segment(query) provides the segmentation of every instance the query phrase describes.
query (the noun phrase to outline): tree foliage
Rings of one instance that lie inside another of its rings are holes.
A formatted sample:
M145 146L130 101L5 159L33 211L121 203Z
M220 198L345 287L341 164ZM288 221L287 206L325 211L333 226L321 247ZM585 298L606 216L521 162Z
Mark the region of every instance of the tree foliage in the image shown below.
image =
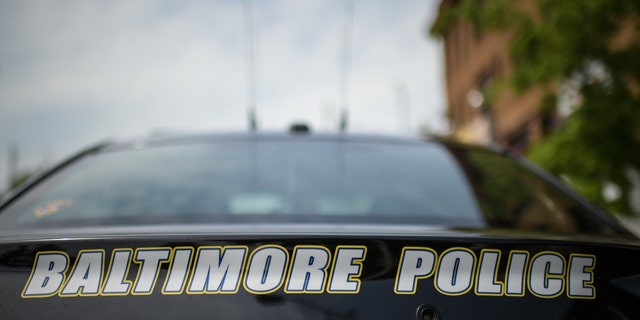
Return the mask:
M514 70L507 80L519 92L540 85L551 90L547 93L557 101L558 95L563 95L562 84L572 83L580 98L575 110L559 126L552 134L532 147L529 153L531 159L552 172L566 177L580 191L591 200L618 214L637 214L639 209L630 204L635 182L632 176L640 172L640 21L640 0L595 0L573 1L541 0L516 1L504 0L461 0L449 2L430 31L435 35L442 35L458 21L471 22L479 32L508 32L512 35L509 54ZM621 191L617 199L604 199L603 190L605 185L615 185Z

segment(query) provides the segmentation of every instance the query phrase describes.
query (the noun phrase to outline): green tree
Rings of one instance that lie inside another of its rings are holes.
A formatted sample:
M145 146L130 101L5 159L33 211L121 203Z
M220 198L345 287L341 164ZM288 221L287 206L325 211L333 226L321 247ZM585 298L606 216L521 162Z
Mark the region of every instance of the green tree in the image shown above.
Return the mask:
M617 214L635 214L630 202L630 195L634 183L631 177L640 171L640 22L640 0L592 0L570 1L546 0L513 1L507 0L460 0L450 2L431 28L433 35L444 35L451 26L461 21L471 22L479 32L508 32L512 35L509 54L514 70L507 80L511 87L521 91L537 86L547 87L550 99L543 99L540 107L549 110L549 101L556 101L565 84L572 84L580 99L577 107L551 135L536 144L529 151L529 158L554 173L566 177L574 187L592 201ZM618 186L620 193L618 199L605 199L602 190L606 184Z

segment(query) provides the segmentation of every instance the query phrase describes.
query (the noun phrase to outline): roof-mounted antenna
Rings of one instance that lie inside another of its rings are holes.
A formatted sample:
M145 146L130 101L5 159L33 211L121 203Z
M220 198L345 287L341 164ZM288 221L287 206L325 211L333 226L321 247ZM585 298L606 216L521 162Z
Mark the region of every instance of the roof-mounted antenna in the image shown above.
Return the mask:
M346 105L343 105L343 109L340 114L340 120L339 125L341 133L342 132L346 131L348 124L348 109Z
M347 0L343 2L345 6L344 34L343 51L341 69L340 98L340 105L342 109L340 115L339 128L341 132L347 131L348 123L349 104L347 99L349 99L351 59L353 12L354 8L354 4L353 0Z
M255 71L254 39L253 32L253 19L252 0L244 0L245 36L245 57L246 79L247 83L246 87L247 91L247 111L249 130L253 132L257 130L256 107L256 99L255 94L256 90Z
M255 132L257 129L257 122L256 117L255 108L248 111L248 118L249 128L251 132Z

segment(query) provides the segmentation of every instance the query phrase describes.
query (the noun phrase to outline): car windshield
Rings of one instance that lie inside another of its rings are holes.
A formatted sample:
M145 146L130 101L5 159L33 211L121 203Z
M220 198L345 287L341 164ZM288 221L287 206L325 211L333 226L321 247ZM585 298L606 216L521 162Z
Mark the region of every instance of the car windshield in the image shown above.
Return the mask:
M247 141L139 146L135 148L112 148L88 155L63 168L9 205L0 216L0 228L41 227L186 223L229 223L264 222L268 223L343 222L370 224L416 224L468 228L497 228L595 233L608 231L585 208L550 184L509 158L486 151L447 147L438 143L377 143L330 141L287 141Z

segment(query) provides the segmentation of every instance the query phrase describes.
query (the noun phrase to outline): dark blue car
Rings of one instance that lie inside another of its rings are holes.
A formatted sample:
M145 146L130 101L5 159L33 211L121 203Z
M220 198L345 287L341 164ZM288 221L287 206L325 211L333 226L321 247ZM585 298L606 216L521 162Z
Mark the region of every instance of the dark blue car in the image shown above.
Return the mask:
M83 152L17 190L0 205L0 314L2 319L183 319L524 319L640 319L640 247L638 239L610 218L553 178L509 153L436 140L429 141L381 136L298 132L286 134L257 133L159 137L100 145Z

